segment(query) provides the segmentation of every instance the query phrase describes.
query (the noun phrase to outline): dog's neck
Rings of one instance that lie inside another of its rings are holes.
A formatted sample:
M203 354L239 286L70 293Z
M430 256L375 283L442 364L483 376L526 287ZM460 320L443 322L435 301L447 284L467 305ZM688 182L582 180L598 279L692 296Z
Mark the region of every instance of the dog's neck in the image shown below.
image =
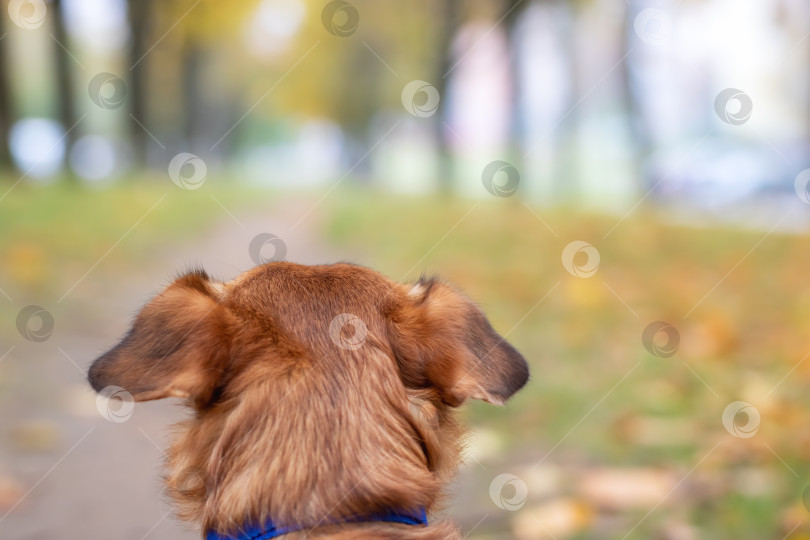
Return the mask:
M456 466L458 428L449 413L441 430L427 430L417 425L407 405L410 401L401 386L391 385L390 395L363 395L346 390L356 386L336 384L330 389L312 388L305 376L282 396L269 395L279 385L268 385L265 391L250 391L226 401L217 409L202 413L182 426L184 432L169 452L167 485L181 518L198 522L204 530L234 531L248 523L262 524L271 519L275 524L309 527L326 522L339 522L362 516L384 515L395 509L431 509L440 494L440 489ZM184 486L191 469L206 483L201 489Z

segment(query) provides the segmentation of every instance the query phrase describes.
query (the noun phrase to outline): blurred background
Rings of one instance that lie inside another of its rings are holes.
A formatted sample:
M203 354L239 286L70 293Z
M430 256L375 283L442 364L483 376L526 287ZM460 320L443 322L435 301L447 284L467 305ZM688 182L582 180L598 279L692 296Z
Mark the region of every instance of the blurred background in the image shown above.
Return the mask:
M35 540L196 538L199 534L174 520L160 484L160 467L172 425L186 414L174 403L99 402L83 380L88 364L126 332L131 316L178 272L197 264L224 280L260 263L285 259L306 264L350 260L404 281L435 273L465 289L533 366L531 383L504 408L473 402L461 412L471 428L469 445L447 509L469 539L810 539L810 338L810 208L810 5L800 0L421 0L408 2L344 0L3 0L0 27L0 538Z

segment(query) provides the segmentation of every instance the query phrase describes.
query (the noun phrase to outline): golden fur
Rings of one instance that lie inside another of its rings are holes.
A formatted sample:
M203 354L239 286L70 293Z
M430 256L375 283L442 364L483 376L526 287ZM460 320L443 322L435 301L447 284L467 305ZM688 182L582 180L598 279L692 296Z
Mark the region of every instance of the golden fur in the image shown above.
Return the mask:
M122 386L138 401L171 397L182 397L195 414L177 427L166 465L166 485L180 518L220 532L237 532L242 524L260 522L270 517L278 524L302 524L307 529L285 535L284 539L311 538L441 539L461 537L455 524L431 520L427 527L388 523L334 523L343 518L425 506L429 513L441 503L441 491L458 466L462 432L453 411L469 397L502 404L529 378L525 359L493 330L479 309L458 291L434 278L402 285L366 268L348 264L306 266L289 263L272 263L255 268L227 283L215 282L200 270L181 276L141 310L123 341L94 362L87 377L97 392L110 385ZM335 326L335 317L347 313L363 322Z

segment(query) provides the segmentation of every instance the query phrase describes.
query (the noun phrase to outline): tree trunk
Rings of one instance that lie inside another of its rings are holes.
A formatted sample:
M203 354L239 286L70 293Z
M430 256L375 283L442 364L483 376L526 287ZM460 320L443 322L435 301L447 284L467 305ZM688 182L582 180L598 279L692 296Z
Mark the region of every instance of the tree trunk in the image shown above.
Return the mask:
M202 144L205 138L205 129L207 112L203 102L201 73L203 69L203 59L200 46L193 37L187 35L184 39L182 54L182 84L183 94L180 98L184 110L183 119L184 130L183 137L189 151L200 153L202 149Z
M78 132L75 125L77 120L75 101L74 83L72 73L72 65L73 59L68 51L68 38L65 25L62 0L52 0L53 34L57 84L58 118L66 132L64 142L67 156L76 141ZM65 165L66 179L70 181L76 180L68 164Z
M558 127L559 133L556 139L558 146L556 163L555 180L557 187L557 199L565 204L574 203L580 198L581 182L578 161L579 131L580 117L578 103L582 96L582 83L580 75L580 52L577 45L584 37L579 35L579 27L581 23L579 17L581 13L579 7L576 3L564 3L569 13L569 27L561 31L561 35L566 39L566 49L568 53L568 73L570 89L566 115Z
M505 30L509 60L510 96L508 107L509 125L508 140L509 159L518 170L523 170L522 164L517 160L521 159L525 132L522 122L523 115L521 109L523 101L522 83L520 75L521 53L516 33L517 23L531 1L528 0L505 0L503 8L503 23Z
M130 141L132 148L133 165L137 170L147 167L147 152L148 136L140 124L146 125L148 121L147 95L148 91L147 84L146 56L148 45L150 0L129 0L129 15L131 35L129 54L129 86L128 90L130 109L129 113L132 117L130 123Z
M442 0L440 17L442 22L438 39L439 62L437 66L439 75L435 78L435 85L440 97L439 106L434 120L435 137L438 156L438 188L441 195L450 195L454 188L454 159L447 130L444 124L448 121L447 110L447 82L455 60L452 49L452 43L461 24L460 17L459 0Z
M633 165L636 181L636 188L639 195L648 189L644 176L644 164L652 152L650 128L633 81L633 54L628 54L622 64L622 85L621 89L628 122L628 130L630 137L631 150L633 157ZM626 54L636 46L634 42L637 38L634 29L634 20L637 13L635 2L631 1L625 7L622 30L622 43L621 54Z
M16 169L10 153L9 141L10 131L16 119L13 107L12 98L11 79L9 71L8 56L8 37L5 32L5 17L0 17L0 35L6 36L0 40L0 169L7 171L13 171Z

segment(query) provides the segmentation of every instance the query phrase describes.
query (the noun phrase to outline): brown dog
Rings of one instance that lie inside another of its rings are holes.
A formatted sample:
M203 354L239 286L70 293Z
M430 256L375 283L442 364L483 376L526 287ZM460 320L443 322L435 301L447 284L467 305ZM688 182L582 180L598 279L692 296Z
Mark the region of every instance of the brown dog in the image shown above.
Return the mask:
M424 524L422 517L439 503L442 487L456 471L462 434L452 411L470 397L501 405L527 382L529 368L523 357L494 331L480 310L458 291L435 279L423 279L414 284L399 284L368 268L347 264L306 266L289 263L272 263L252 269L228 283L217 282L198 270L177 279L142 309L122 342L94 362L87 376L96 392L115 384L131 393L135 401L182 397L195 414L181 425L168 453L166 485L182 519L197 522L211 538L334 538L436 539L461 538L456 526L446 521Z

